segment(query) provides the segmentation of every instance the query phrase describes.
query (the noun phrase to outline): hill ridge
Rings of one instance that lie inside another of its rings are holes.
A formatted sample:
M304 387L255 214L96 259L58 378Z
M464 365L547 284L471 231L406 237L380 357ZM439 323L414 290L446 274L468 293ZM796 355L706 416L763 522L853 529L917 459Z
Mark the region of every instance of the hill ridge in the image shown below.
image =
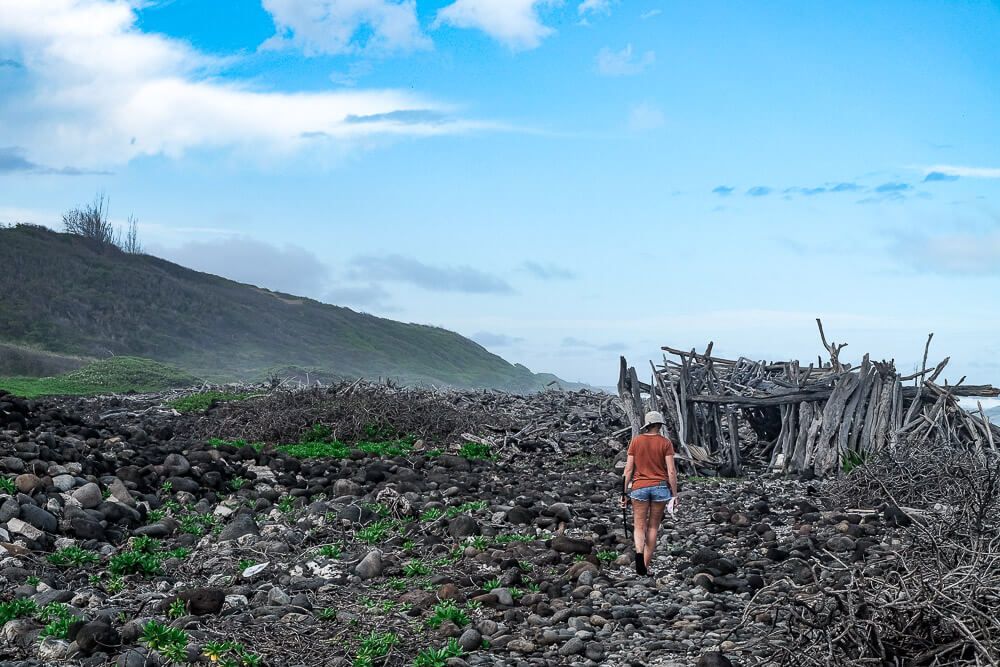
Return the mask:
M441 327L396 321L303 297L243 283L185 267L151 255L129 255L115 248L99 248L80 237L27 224L0 229L0 264L8 268L0 290L0 341L59 354L99 358L115 355L138 356L169 363L212 380L261 379L278 369L286 373L307 372L318 379L354 378L358 377L391 379L407 384L432 384L466 388L493 388L512 391L538 391L554 379L567 388L582 386L564 382L549 374L535 374L521 364L512 364L469 339Z

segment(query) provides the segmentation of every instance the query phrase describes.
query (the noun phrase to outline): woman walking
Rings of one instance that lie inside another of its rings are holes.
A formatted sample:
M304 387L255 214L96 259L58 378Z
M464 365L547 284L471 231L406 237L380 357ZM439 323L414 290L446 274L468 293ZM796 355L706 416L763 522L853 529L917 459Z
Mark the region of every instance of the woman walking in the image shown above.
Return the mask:
M677 496L676 475L673 443L660 433L664 422L661 412L651 411L646 413L642 430L631 442L628 448L626 466L624 472L624 489L621 502L624 508L630 497L633 506L635 561L637 575L646 576L655 549L658 529L663 518L667 502Z

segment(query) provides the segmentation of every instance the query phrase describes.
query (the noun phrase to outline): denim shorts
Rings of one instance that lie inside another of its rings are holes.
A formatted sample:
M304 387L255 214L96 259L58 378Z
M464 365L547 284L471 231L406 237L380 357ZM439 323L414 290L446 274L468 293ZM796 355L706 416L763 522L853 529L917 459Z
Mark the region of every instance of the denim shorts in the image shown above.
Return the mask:
M629 495L633 501L650 502L665 502L669 501L672 495L667 482L661 482L657 485L632 490Z

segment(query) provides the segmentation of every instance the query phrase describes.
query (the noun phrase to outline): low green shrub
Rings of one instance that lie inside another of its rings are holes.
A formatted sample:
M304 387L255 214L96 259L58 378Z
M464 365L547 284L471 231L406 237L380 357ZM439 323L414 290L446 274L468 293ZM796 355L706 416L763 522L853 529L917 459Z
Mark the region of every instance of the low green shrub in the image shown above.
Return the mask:
M488 445L468 442L462 445L459 451L459 456L463 457L469 460L491 460L493 456Z
M72 566L79 567L100 562L100 556L93 552L74 546L63 548L49 555L46 559L53 565L59 567L68 567Z
M449 659L453 657L459 657L463 655L464 651L455 638L450 638L445 646L435 650L430 648L421 650L417 655L413 663L413 667L445 667Z
M460 628L466 626L470 622L467 614L456 605L454 601L450 600L445 600L434 606L432 615L427 621L427 625L434 629L438 628L446 621L450 621Z

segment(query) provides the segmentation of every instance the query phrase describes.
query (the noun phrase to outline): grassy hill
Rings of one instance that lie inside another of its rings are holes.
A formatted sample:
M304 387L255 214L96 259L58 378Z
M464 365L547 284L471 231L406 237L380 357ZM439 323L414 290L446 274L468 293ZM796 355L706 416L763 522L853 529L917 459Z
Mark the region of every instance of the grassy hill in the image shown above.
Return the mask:
M131 355L169 363L208 380L262 379L277 369L340 378L392 378L408 384L429 383L465 387L490 387L515 391L541 390L554 376L535 374L523 366L511 364L470 340L445 329L390 320L296 296L266 290L186 268L152 256L126 254L114 248L98 248L81 238L28 225L0 229L0 344L0 374L23 374L24 359L80 365L80 358L96 359ZM3 358L19 360L21 371L3 367Z

